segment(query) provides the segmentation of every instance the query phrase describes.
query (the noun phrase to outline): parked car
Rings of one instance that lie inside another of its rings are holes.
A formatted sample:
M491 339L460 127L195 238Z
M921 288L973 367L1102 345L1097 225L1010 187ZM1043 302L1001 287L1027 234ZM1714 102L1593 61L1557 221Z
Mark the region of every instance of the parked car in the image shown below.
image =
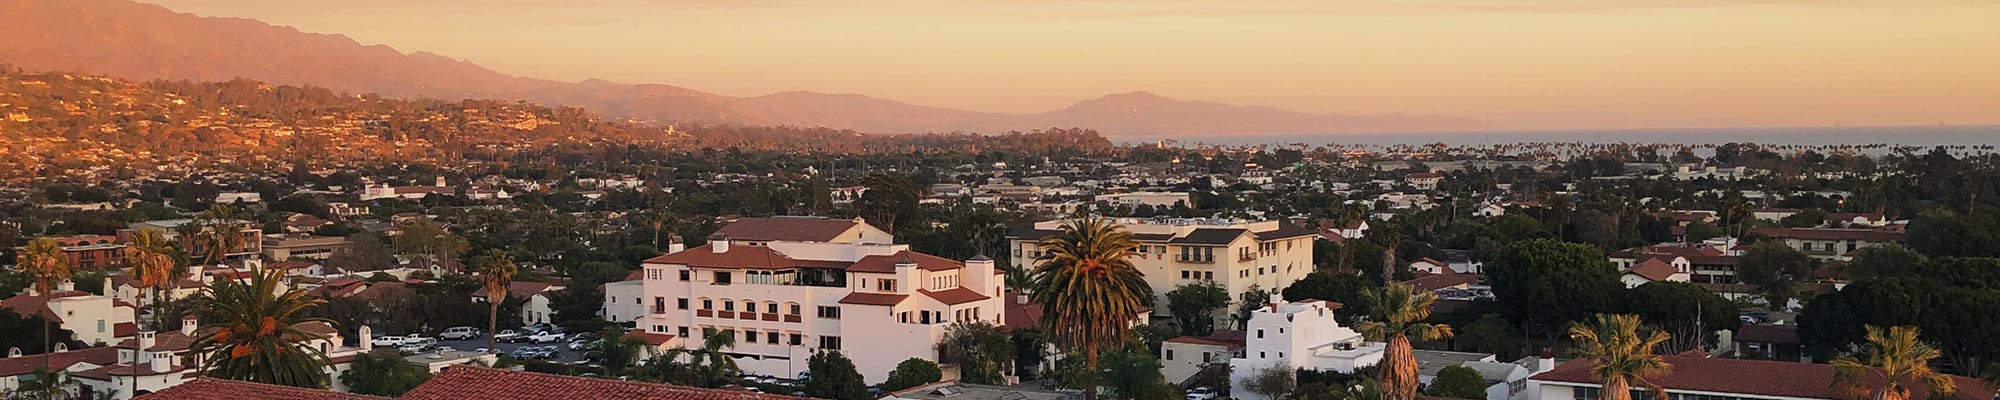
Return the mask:
M568 343L566 347L571 350L582 350L587 347L593 346L594 341L586 340L573 340Z
M418 343L412 343L410 344L405 344L398 347L398 351L405 353L420 353L429 349L429 345Z
M404 344L406 345L413 344L422 345L428 347L432 347L438 344L438 340L434 338L420 337L405 337Z
M1188 400L1210 400L1218 398L1220 396L1219 391L1214 388L1204 386L1192 389L1186 392L1185 397Z
M553 332L542 332L527 337L528 341L539 344L544 343L557 343L562 342L565 338L564 334Z
M509 329L511 330L503 330L494 335L494 340L499 342L512 343L518 342L527 336L522 332Z
M470 327L453 327L445 330L439 337L449 340L466 340L481 337L483 332L476 328Z
M372 339L371 344L374 346L388 347L401 346L407 342L406 338L401 336L381 336Z

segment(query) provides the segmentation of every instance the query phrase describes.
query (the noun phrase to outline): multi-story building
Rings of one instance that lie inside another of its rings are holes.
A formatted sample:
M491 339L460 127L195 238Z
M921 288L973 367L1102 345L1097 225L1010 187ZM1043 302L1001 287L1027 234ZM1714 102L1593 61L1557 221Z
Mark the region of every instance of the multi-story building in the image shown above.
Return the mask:
M87 344L104 344L117 342L118 338L131 336L136 329L134 322L134 309L131 304L110 297L72 290L70 282L63 282L51 294L33 293L32 289L27 293L20 294L0 301L0 308L9 309L20 315L38 315L57 324L59 328L74 332L76 339Z
M1149 219L1119 218L1114 221L1130 232L1138 245L1130 259L1143 275L1157 297L1154 304L1167 304L1166 293L1183 284L1212 281L1226 289L1234 300L1253 287L1274 293L1314 271L1313 246L1317 231L1278 221L1249 222L1220 219ZM1043 255L1037 244L1042 238L1058 234L1065 220L1037 222L1032 228L1017 231L1009 238L1014 268L1029 269ZM1156 307L1155 313L1164 313L1167 307Z
M49 238L57 243L65 255L69 257L74 268L89 269L97 269L116 268L123 265L124 256L123 251L128 245L119 241L117 237L108 235L80 235L78 236L54 237Z
M198 223L192 219L168 219L131 223L129 229L120 231L120 238L128 238L136 232L147 231L157 232L164 238L181 243L186 253L199 255L207 252L207 241L198 234L193 237L182 237L186 225ZM263 249L263 230L257 224L242 220L233 220L227 222L239 226L244 237L239 248L228 250L225 255L226 260L240 260L257 256ZM199 227L204 231L215 228L209 227Z
M723 331L737 338L731 353L741 368L751 374L792 377L807 370L806 362L815 351L839 351L851 359L869 383L883 381L898 362L911 358L937 360L934 345L950 324L969 320L1001 325L1003 282L992 261L981 257L962 262L910 251L907 245L891 244L893 238L862 221L787 217L738 220L718 231L707 244L645 260L641 279L647 313L634 324L649 333L673 336L663 346L699 347L706 335Z
M291 234L273 237L264 237L262 245L263 258L270 261L285 261L293 259L303 259L324 260L330 258L335 251L347 245L346 237L330 236L315 236L308 234Z
M1845 260L1852 257L1852 253L1866 247L1903 242L1906 234L1898 231L1863 229L1818 228L1752 228L1749 233L1783 241L1785 245L1815 258L1825 260Z
M1241 357L1230 360L1230 382L1242 382L1269 368L1291 371L1301 369L1324 370L1350 373L1359 368L1378 364L1387 349L1381 342L1366 342L1361 334L1338 323L1335 313L1340 307L1339 303L1307 299L1302 301L1270 305L1253 312L1246 331L1245 346ZM1247 400L1266 400L1259 395L1240 390L1236 398Z

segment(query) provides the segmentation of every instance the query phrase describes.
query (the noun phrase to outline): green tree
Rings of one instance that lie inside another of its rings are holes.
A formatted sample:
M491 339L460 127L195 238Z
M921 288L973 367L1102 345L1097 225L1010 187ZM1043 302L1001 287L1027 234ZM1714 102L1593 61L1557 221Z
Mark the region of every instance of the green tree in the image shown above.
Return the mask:
M1698 242L1722 236L1725 234L1720 228L1706 221L1693 221L1684 226L1685 237L1685 241L1690 242Z
M500 304L510 297L508 290L515 275L518 271L510 255L497 249L489 249L475 260L474 267L479 275L480 282L485 292L489 310L488 349L497 349L495 337L497 333L497 326Z
M76 340L73 332L66 329L55 329L48 331L38 331L52 325L40 315L21 315L10 309L0 308L0 332L9 332L9 335L0 335L0 351L7 349L19 349L25 354L40 354L53 347L53 343L63 343L67 348L76 349L83 348L86 344Z
M865 384L861 375L851 361L837 350L822 350L814 353L808 360L808 369L811 374L805 385L806 396L831 400L864 400L869 399Z
M469 243L464 239L445 230L442 226L425 220L402 226L402 232L392 238L393 247L398 254L428 263L454 259L469 248Z
M1454 343L1459 350L1483 352L1499 355L1503 359L1515 359L1523 347L1521 334L1510 325L1504 318L1497 314L1488 313L1481 316L1469 325L1455 331Z
M1216 311L1228 306L1231 300L1225 288L1212 282L1198 282L1185 284L1167 293L1168 307L1179 327L1181 335L1204 336L1211 334L1215 327L1214 318Z
M289 290L283 282L285 270L280 269L256 269L246 278L218 280L195 299L195 311L205 328L190 347L192 352L202 356L202 374L214 377L287 386L321 388L326 386L325 366L330 363L323 351L304 342L327 339L316 332L300 329L300 325L309 322L331 323L324 319L304 317L304 311L320 304L320 300L307 298L306 291Z
M58 242L48 238L33 239L17 256L17 268L27 273L31 278L33 291L43 297L52 296L59 283L69 279L71 274L72 261L62 250ZM44 344L43 351L53 351L53 322L45 319L43 329Z
M672 360L687 360L687 364L693 371L697 379L696 385L704 387L719 387L729 383L740 371L734 359L726 352L735 347L737 337L734 331L726 330L710 329L705 331L701 347L692 350L683 348L669 350L665 357Z
M854 203L857 212L870 222L890 232L895 232L898 221L918 210L918 204L923 191L905 175L875 174L864 179L863 185L866 189Z
M347 387L349 392L360 394L393 397L399 396L429 380L432 375L428 370L410 363L394 349L378 349L356 356L352 361L348 370L341 373L339 377L340 382Z
M1597 249L1584 245L1543 239L1514 242L1505 246L1486 268L1496 300L1505 316L1526 329L1531 326L1541 327L1544 334L1552 337L1558 329L1575 321L1583 320L1600 311L1607 311L1617 303L1616 295L1623 290L1615 269Z
M1632 385L1647 389L1655 399L1668 398L1665 389L1648 379L1666 373L1672 366L1657 354L1655 347L1669 339L1667 333L1655 331L1641 337L1642 322L1638 316L1630 315L1598 314L1594 325L1574 324L1569 329L1570 338L1574 341L1573 356L1591 362L1590 374L1602 381L1599 400L1631 400Z
M1849 262L1843 265L1849 278L1853 280L1862 280L1880 276L1897 274L1911 270L1928 261L1925 257L1905 247L1896 245L1879 245L1861 249L1857 255Z
M1476 370L1467 367L1454 365L1445 367L1439 371L1426 390L1426 394L1438 397L1464 399L1482 399L1487 397L1485 391L1486 385L1484 377Z
M1665 352L1674 353L1696 349L1706 344L1711 332L1719 330L1734 330L1740 325L1739 310L1736 302L1725 299L1696 284L1680 282L1651 282L1629 290L1624 296L1624 313L1637 315L1647 324L1669 334L1670 340L1663 345Z
M216 203L196 219L197 237L201 244L202 253L206 262L212 264L226 260L229 254L244 248L249 238L242 232L248 228L247 222L240 219L234 208Z
M1237 309L1233 314L1235 325L1238 329L1247 329L1248 323L1256 310L1266 307L1271 303L1272 294L1254 283L1240 295L1240 300L1237 304Z
M1903 400L1912 398L1910 382L1921 382L1927 389L1928 398L1951 398L1956 396L1957 388L1952 376L1933 371L1929 364L1943 355L1940 351L1919 340L1918 328L1910 326L1896 326L1887 330L1871 325L1866 327L1868 340L1857 353L1845 355L1833 361L1836 379L1857 393L1867 393L1866 398L1876 400Z
M882 390L892 392L940 381L943 379L941 370L937 364L930 361L912 357L901 362L891 372L885 382L881 384Z
M655 356L653 347L643 340L629 334L635 330L628 330L621 334L607 335L592 343L590 347L599 353L599 365L603 366L609 376L616 377L625 376L630 369L643 359L650 359ZM662 362L672 362L670 359Z
M1067 221L1059 233L1042 239L1038 245L1045 256L1035 266L1032 299L1043 306L1044 314L1040 320L1043 329L1049 331L1049 340L1061 347L1082 354L1086 371L1097 371L1099 349L1124 343L1152 292L1139 271L1131 264L1130 257L1137 245L1130 232L1106 219L1089 218ZM1085 397L1095 399L1097 390L1085 390Z
M1258 369L1236 384L1247 392L1257 394L1263 398L1270 399L1281 399L1290 395L1298 388L1297 375L1293 369L1283 364L1277 364Z
M1797 281L1810 276L1815 263L1811 257L1776 240L1765 240L1749 247L1739 259L1736 274L1738 279L1744 283L1756 286L1773 310L1781 310L1786 308L1792 298L1797 296Z
M1171 384L1166 383L1162 371L1162 366L1157 359L1141 347L1128 344L1127 347L1104 354L1103 365L1098 381L1102 382L1102 389L1113 398L1127 400L1143 400L1173 398L1180 397Z
M991 323L976 320L971 322L961 321L947 326L945 333L936 346L941 362L957 365L959 369L960 381L979 384L1004 384L1003 369L1015 359L1014 345L1009 335Z
M1374 285L1365 277L1358 275L1341 273L1313 272L1282 290L1283 296L1287 301L1300 301L1311 299L1337 302L1343 305L1342 309L1354 317L1365 315L1373 306L1367 303L1368 293L1374 290Z
M152 307L155 320L148 326L157 331L161 323L161 316L157 307L162 301L160 287L171 284L174 278L175 261L171 254L171 249L165 238L157 231L143 230L135 232L132 236L130 245L124 249L125 262L128 268L126 275L136 287L147 288L151 296L145 304ZM134 311L135 323L139 320L137 307Z
M1381 362L1379 380L1388 400L1411 400L1416 398L1420 380L1418 368L1410 342L1412 338L1423 341L1444 339L1453 336L1452 328L1447 325L1425 323L1437 298L1434 293L1417 291L1408 285L1393 284L1371 294L1369 302L1378 306L1369 319L1362 322L1359 327L1363 334L1372 340L1387 341L1387 348Z

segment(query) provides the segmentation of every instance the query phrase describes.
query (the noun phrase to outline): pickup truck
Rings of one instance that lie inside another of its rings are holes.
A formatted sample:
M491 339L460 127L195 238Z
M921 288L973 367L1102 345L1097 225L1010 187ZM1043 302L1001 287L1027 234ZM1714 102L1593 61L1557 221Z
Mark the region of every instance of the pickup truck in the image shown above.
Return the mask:
M526 338L533 343L557 343L562 342L565 338L564 334L553 332L540 332Z
M396 346L400 346L406 343L407 341L406 337L396 336L382 336L373 338L371 342L373 346L391 347Z

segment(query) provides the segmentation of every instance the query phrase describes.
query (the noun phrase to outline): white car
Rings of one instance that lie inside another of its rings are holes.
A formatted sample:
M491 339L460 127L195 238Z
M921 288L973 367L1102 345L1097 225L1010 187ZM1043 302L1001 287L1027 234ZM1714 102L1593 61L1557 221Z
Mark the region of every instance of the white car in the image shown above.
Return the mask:
M439 337L449 340L465 340L480 337L481 333L478 329L470 327L454 327L445 330Z
M401 346L407 342L407 338L400 336L382 336L373 338L371 342L372 346L380 346L384 347Z
M1211 387L1204 386L1192 389L1185 393L1185 398L1188 400L1209 400L1218 398L1219 394L1217 390Z
M400 351L406 353L420 353L428 349L428 345L416 343L411 344L405 344L396 348Z
M561 342L565 339L565 335L559 333L549 332L541 332L527 337L527 340L533 343L557 343Z

